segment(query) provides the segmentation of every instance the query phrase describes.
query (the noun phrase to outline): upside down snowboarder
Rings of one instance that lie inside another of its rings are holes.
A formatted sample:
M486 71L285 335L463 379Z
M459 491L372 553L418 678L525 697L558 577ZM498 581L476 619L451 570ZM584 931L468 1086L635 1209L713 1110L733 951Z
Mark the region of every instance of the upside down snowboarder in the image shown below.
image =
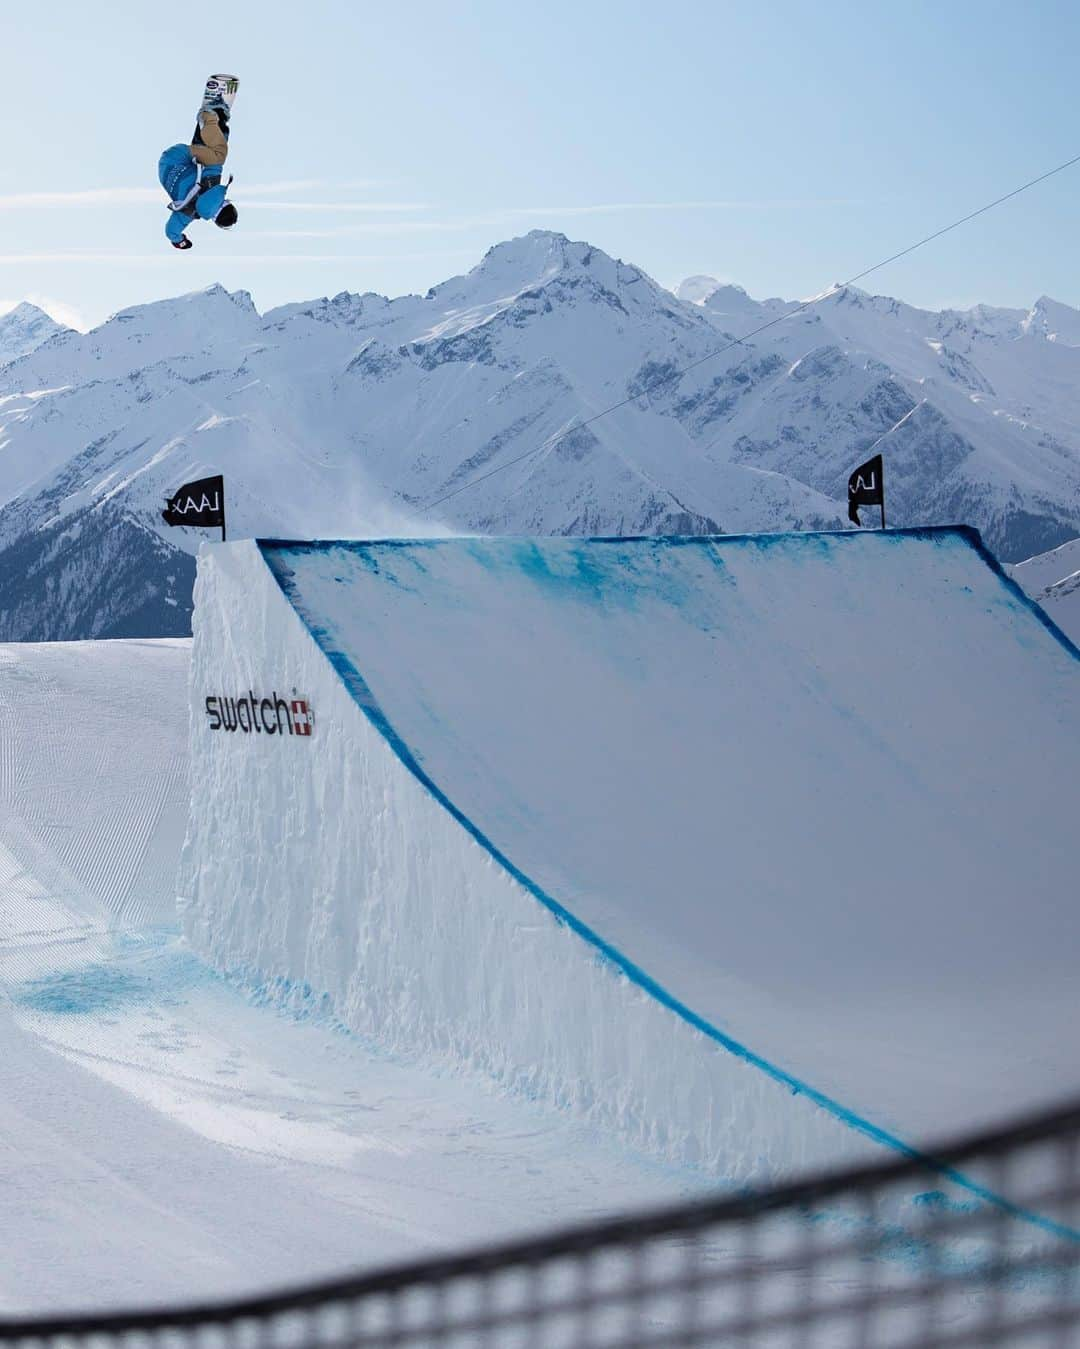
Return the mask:
M159 179L169 198L169 217L165 227L166 236L174 248L185 250L194 246L184 232L194 220L212 220L222 229L232 228L238 217L237 208L225 198L231 178L223 186L221 173L228 154L231 106L239 83L234 76L216 75L208 80L191 143L171 145L161 154L158 167Z

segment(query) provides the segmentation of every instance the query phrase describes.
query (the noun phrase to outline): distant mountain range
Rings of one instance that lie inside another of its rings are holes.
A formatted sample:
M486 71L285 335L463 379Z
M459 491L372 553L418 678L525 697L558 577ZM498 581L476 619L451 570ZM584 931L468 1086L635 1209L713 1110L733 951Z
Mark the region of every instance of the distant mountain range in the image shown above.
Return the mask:
M415 297L347 293L258 313L247 293L208 290L123 311L86 335L65 329L29 304L0 319L0 641L187 632L197 535L162 525L162 498L185 480L219 470L226 476L230 535L349 536L448 532L611 534L832 528L846 525L846 475L878 443L886 458L890 524L971 522L1004 561L1018 561L1080 535L1080 311L1043 297L1032 308L929 312L847 287L800 314L792 301L753 299L739 288L693 277L674 296L640 270L557 233L538 232L493 247L474 270ZM783 314L783 322L711 359L710 354Z

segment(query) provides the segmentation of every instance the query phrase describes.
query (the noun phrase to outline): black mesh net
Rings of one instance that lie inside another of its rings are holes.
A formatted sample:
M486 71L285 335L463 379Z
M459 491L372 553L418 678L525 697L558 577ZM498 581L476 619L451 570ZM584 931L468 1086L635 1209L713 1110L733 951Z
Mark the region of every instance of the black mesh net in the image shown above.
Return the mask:
M891 1163L612 1221L243 1302L140 1313L0 1322L0 1339L150 1349L344 1349L348 1346L626 1347L697 1346L875 1347L1021 1345L1080 1346L1080 1232L1077 1228L1079 1105L997 1133Z

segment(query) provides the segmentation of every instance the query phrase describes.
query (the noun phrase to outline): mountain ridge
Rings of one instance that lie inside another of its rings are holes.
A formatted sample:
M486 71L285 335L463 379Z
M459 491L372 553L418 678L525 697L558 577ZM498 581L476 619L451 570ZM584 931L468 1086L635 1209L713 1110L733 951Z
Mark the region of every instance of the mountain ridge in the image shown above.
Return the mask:
M0 637L7 640L98 635L126 618L104 603L88 559L109 557L129 614L153 612L154 635L182 635L191 612L184 592L198 536L161 523L161 501L183 481L212 471L226 474L230 535L349 536L395 533L694 533L844 527L847 473L876 442L886 454L890 524L971 522L1007 562L1053 547L1080 532L1080 350L1070 342L1080 312L1042 296L1028 312L987 307L935 313L848 287L795 315L796 301L754 299L740 288L693 277L674 295L638 268L558 233L537 231L492 246L475 268L415 296L347 292L258 311L248 293L215 286L121 311L88 333L44 328L38 345L0 362ZM63 618L50 613L43 590L19 586L52 570L64 578ZM737 338L783 314L784 320L749 342ZM129 539L130 548L92 539L108 529Z

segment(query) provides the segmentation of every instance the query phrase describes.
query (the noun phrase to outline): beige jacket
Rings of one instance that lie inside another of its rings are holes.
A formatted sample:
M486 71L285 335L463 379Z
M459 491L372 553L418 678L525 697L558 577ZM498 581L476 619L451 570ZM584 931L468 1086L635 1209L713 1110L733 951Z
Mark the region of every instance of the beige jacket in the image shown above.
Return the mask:
M203 144L192 143L191 148L192 155L200 166L220 166L225 163L228 152L228 139L220 125L217 111L200 111L198 118L198 132Z

